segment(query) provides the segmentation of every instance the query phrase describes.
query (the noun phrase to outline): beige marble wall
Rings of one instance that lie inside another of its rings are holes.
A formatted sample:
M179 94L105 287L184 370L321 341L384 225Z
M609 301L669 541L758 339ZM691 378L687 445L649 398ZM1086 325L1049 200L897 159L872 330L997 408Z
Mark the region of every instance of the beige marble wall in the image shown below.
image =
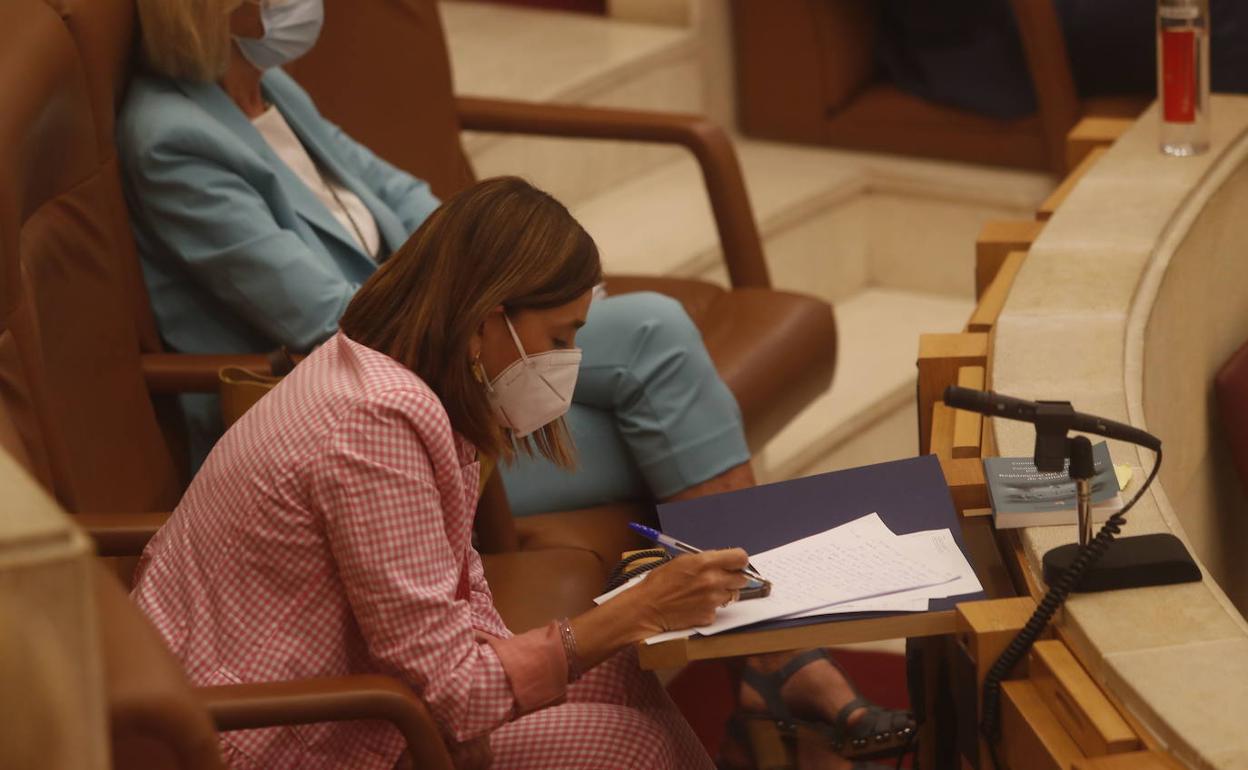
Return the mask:
M691 7L693 0L608 0L607 5L608 12L611 16L622 20L674 25L686 25L690 23L693 11Z
M1212 382L1217 370L1248 338L1248 216L1248 165L1240 166L1212 196L1169 261L1144 334L1143 406L1149 429L1161 438L1168 454L1160 476L1175 511L1193 545L1212 575L1244 614L1248 613L1248 504L1232 466L1221 428Z
M1241 722L1248 709L1248 623L1227 596L1240 594L1242 547L1221 540L1243 536L1224 508L1226 487L1214 457L1220 449L1209 424L1208 382L1212 370L1248 332L1248 275L1239 245L1248 229L1237 212L1248 204L1248 97L1214 96L1212 148L1206 155L1181 160L1160 155L1156 109L1145 113L1073 190L1032 248L997 325L992 369L995 389L1025 397L1070 399L1078 409L1148 428L1162 435L1166 454L1162 477L1129 514L1123 535L1170 531L1186 541L1204 568L1205 579L1198 583L1071 596L1058 619L1084 664L1174 756L1191 768L1248 768L1248 735ZM1035 573L1046 550L1076 539L1073 526L1023 529L1024 551ZM1002 455L1030 454L1035 432L1026 424L994 419L992 428ZM1147 468L1152 454L1110 441L1115 459Z
M728 0L608 0L608 11L612 17L621 20L690 28L695 31L701 47L705 114L719 125L732 128L736 126L735 101L735 59L732 40L732 21Z

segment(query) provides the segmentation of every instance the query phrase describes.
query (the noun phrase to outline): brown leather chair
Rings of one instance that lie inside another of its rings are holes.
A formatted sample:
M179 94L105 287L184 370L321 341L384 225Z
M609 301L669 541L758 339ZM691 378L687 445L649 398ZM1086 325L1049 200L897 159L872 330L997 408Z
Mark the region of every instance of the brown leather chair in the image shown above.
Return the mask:
M1067 133L1082 116L1135 117L1148 103L1136 97L1079 100L1071 72L1062 30L1051 0L1011 0L1038 103L1037 115L1017 120L997 120L925 101L879 79L875 53L877 13L872 0L733 0L739 115L744 132L763 138L1044 170L1065 174L1064 140Z
M1228 359L1215 376L1215 392L1225 437L1230 448L1231 458L1239 476L1242 488L1248 495L1248 344L1245 344Z
M328 114L389 159L428 179L439 194L448 195L472 180L458 140L461 115L475 128L676 142L690 146L703 166L735 289L729 293L708 284L680 280L612 278L612 291L656 289L680 298L702 330L712 357L741 405L751 443L759 445L829 384L835 359L835 326L829 306L815 300L770 291L757 233L730 143L718 129L697 118L534 106L484 101L454 100L450 87L449 64L435 2L389 0L360 6L329 3L326 35L311 56L299 61L294 74L306 79ZM652 505L611 506L581 515L527 518L515 529L497 482L483 500L477 528L483 552L565 545L594 551L605 569L623 551L641 544L619 521L654 518ZM134 21L129 0L54 0L84 57L90 57L89 96L96 113L96 145L114 167L112 125L132 60ZM142 371L157 404L174 457L184 456L176 442L179 419L167 399L178 392L216 390L218 367L233 361L226 357L163 354L119 204L117 268L129 274ZM164 519L131 514L91 522L99 532L108 524L112 549L134 550ZM508 580L528 559L500 556L486 560L487 574L496 585L518 585ZM396 105L386 91L393 80L373 76L390 71L420 72L423 77L410 79L411 95ZM498 598L505 616L534 618L531 592L522 606ZM562 588L550 596L585 594L566 584L579 569L564 570ZM268 365L257 357L246 365L260 370ZM175 478L171 488L181 489L182 478ZM316 77L319 68L334 77Z
M436 0L374 0L368 3L326 0L326 22L317 46L287 69L312 95L324 115L390 162L427 181L440 197L450 196L475 179L460 142L460 129L577 138L594 138L683 145L695 155L703 171L731 283L728 290L700 281L646 277L608 276L607 289L614 294L653 289L679 299L702 332L711 357L741 406L750 445L758 448L830 384L835 361L836 335L831 307L814 298L772 290L761 243L731 141L719 128L702 117L457 97L453 92L448 52Z

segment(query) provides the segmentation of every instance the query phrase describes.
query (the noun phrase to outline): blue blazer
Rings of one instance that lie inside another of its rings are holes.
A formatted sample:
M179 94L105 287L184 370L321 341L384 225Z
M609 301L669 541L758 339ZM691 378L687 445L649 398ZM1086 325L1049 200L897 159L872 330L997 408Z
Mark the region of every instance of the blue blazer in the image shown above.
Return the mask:
M218 85L139 77L132 83L118 120L119 154L133 226L158 327L169 347L187 353L249 353L270 351L281 345L304 352L332 335L353 293L377 266L307 186L282 162L229 96ZM362 200L377 221L383 257L399 247L439 203L426 183L388 164L322 117L309 97L288 75L276 68L263 74L263 95L279 110L312 157Z

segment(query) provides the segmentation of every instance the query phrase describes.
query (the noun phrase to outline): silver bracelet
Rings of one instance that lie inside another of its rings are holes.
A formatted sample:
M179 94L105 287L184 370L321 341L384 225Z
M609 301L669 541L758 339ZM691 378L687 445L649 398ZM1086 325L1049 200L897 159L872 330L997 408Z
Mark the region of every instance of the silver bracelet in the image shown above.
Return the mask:
M577 647L575 635L570 625L568 618L562 618L557 621L568 667L568 683L576 682L584 673Z

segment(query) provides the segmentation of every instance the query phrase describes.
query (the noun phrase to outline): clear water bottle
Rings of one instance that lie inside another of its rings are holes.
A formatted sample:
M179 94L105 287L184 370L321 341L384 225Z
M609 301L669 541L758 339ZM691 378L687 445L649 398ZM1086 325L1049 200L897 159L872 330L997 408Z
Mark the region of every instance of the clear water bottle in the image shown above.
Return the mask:
M1173 156L1190 156L1206 151L1209 145L1209 60L1209 17L1208 0L1158 0L1157 23L1158 98L1161 117L1161 151Z

